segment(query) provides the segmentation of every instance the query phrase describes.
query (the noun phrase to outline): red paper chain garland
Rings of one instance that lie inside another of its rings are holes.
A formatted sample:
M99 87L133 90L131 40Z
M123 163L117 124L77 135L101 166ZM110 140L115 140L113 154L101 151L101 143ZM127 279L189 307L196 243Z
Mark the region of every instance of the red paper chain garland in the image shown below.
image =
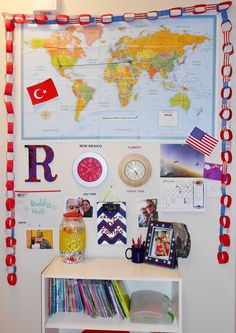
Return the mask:
M192 6L184 7L177 7L171 8L167 10L157 11L151 11L144 13L125 13L119 16L115 16L110 13L104 14L100 16L94 16L89 14L73 15L65 15L63 14L55 15L35 14L37 15L25 14L16 14L12 15L11 22L12 25L17 24L36 24L40 25L49 24L56 24L60 25L73 24L87 25L93 23L101 23L105 25L120 21L129 22L145 19L150 20L154 20L165 17L175 18L188 14L198 15L203 14L210 11L214 11L220 13L229 9L232 4L232 1L227 1L217 4L200 4Z
M15 116L13 104L13 73L14 75L13 66L13 53L14 31L15 26L11 19L5 19L6 39L6 72L5 79L6 81L4 95L4 100L6 109L7 129L7 141L6 164L6 203L7 216L5 221L6 235L6 250L7 248L6 260L7 272L8 270L7 280L10 285L15 285L17 281L16 268L16 262L15 251L17 242L15 236L15 201L14 182L15 178L14 173L14 161L15 157L14 144L15 139L14 134L14 128Z
M221 28L223 35L223 44L222 48L223 52L223 62L221 70L222 80L223 86L221 90L221 96L222 100L221 109L219 115L221 119L221 126L220 137L222 145L222 151L221 155L222 165L221 188L221 193L220 202L221 208L219 221L220 225L219 232L219 241L220 243L217 257L219 264L226 264L229 260L229 252L223 248L230 246L229 228L231 223L229 214L227 216L227 210L232 206L232 196L227 194L227 188L231 183L231 175L228 171L228 164L231 164L232 160L231 143L233 138L233 134L230 128L230 124L232 117L232 111L230 107L232 94L232 89L230 85L232 73L231 57L234 52L233 46L231 42L231 36L232 24L228 17L227 11L225 10L221 12L222 19Z
M14 34L15 24L26 24L31 23L40 25L47 24L56 24L60 25L73 24L87 25L93 23L109 24L120 21L129 22L146 19L149 20L154 20L165 17L175 18L187 14L200 15L210 11L214 11L221 14L222 18L222 23L221 27L224 39L223 49L224 57L223 63L221 71L223 82L223 87L221 91L222 103L222 107L219 115L222 120L220 136L222 143L222 149L221 158L223 165L223 170L221 180L221 185L222 195L220 199L221 208L219 241L220 241L219 251L217 257L220 264L228 262L229 258L228 252L223 250L223 247L230 246L230 238L228 234L228 229L230 226L230 217L226 214L226 208L230 208L232 201L232 197L226 193L226 187L230 185L231 181L231 176L227 171L227 167L232 161L232 156L230 144L233 137L233 134L230 128L230 122L232 118L232 111L230 108L230 100L232 96L232 89L229 84L232 76L232 67L230 63L230 58L234 51L230 39L230 33L232 29L232 25L227 15L227 10L232 6L232 1L226 1L218 4L201 4L185 7L176 7L168 10L156 11L150 11L146 13L125 13L119 16L114 16L110 13L99 16L93 16L89 14L73 15L49 15L39 14L35 15L27 14L4 14L5 18L6 42L6 78L4 98L7 116L7 145L6 168L6 207L7 215L5 225L7 234L6 239L6 246L7 250L6 261L7 270L8 270L7 280L10 285L15 285L17 281L15 249L17 242L15 236L15 219L14 160L15 156L14 145L14 128L15 118L12 95L14 86L13 82L14 66L13 62L14 40Z

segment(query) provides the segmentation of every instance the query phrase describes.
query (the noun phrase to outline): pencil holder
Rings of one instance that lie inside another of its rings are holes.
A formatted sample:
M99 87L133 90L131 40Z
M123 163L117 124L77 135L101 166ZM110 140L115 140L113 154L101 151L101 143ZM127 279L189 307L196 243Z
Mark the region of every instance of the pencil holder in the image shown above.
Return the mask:
M144 258L144 254L145 248L143 245L139 247L134 245L130 248L127 248L125 252L125 257L135 263L143 263Z

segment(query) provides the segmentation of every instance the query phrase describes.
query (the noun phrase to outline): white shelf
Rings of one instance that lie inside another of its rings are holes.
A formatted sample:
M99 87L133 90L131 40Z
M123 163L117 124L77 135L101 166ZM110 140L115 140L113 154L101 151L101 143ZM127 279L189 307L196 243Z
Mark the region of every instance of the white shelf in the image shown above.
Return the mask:
M155 332L163 332L182 333L182 280L180 271L177 269L170 269L148 264L133 264L130 260L119 258L87 258L79 264L68 264L64 263L61 257L55 257L42 273L42 333L58 332L62 329L75 331L85 329L130 331ZM153 290L163 290L163 286L167 284L170 295L174 305L175 319L171 325L138 323L134 323L127 319L121 319L120 317L110 318L92 318L84 314L74 312L68 313L58 313L48 316L48 280L51 278L89 279L122 280L128 284L131 288L145 289L145 285Z
M128 319L112 318L106 318L108 319L100 318L92 318L80 313L59 313L51 315L45 326L47 328L72 329L85 329L108 330L116 330L118 329L124 331L152 331L152 332L156 330L157 326L156 324L148 324L132 323ZM170 325L158 325L158 330L164 332L179 332L178 326L175 320L174 323Z
M126 280L141 280L164 281L178 281L182 278L179 269L171 269L143 263L144 264L133 264L130 260L118 258L88 258L77 264L68 264L64 263L61 257L56 257L49 266L46 267L42 274L44 278L69 278L92 279L104 279L111 280L109 279Z

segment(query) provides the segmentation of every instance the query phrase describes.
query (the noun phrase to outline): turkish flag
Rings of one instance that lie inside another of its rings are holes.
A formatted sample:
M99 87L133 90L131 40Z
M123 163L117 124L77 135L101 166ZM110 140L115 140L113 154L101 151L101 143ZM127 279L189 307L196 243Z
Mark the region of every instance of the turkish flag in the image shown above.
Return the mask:
M50 100L56 97L58 97L58 93L53 81L50 77L49 79L29 87L27 87L27 90L29 94L32 104L33 105L39 104Z

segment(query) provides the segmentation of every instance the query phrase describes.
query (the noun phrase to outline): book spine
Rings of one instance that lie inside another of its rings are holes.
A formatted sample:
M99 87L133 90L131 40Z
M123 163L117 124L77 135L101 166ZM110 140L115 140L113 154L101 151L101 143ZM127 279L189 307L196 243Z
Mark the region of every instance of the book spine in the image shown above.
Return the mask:
M77 311L79 312L83 312L84 310L81 297L78 285L78 281L76 280L74 280L74 286L76 301L77 307Z
M50 277L48 280L48 311L49 317L52 313L52 280Z
M85 293L82 282L80 281L82 280L78 280L78 284L81 295L84 305L85 310L87 314L87 315L92 316L92 314L87 301Z
M89 308L90 308L91 314L92 317L95 318L97 317L97 313L94 303L93 298L90 292L89 287L90 280L82 280L82 282L85 294Z
M120 304L122 308L126 318L129 318L129 310L126 304L124 296L121 289L120 288L117 280L112 280L112 283L114 287L114 289Z
M116 298L114 294L114 292L111 281L108 281L108 287L112 301L113 306L115 310L115 314L117 315L121 315L120 314Z
M96 285L94 281L93 283L89 284L89 288L94 301L95 307L97 312L97 316L99 317L103 317L102 306L102 305L96 290Z
M56 278L53 278L52 281L52 314L56 313Z
M122 318L123 319L125 318L125 314L122 307L117 295L115 291L114 285L112 280L111 282L111 288L115 301L116 306L117 304L118 311L120 315Z
M117 311L113 300L109 286L110 281L106 280L105 279L103 286L104 284L104 288L105 290L106 296L110 305L110 306L113 316L117 314Z

